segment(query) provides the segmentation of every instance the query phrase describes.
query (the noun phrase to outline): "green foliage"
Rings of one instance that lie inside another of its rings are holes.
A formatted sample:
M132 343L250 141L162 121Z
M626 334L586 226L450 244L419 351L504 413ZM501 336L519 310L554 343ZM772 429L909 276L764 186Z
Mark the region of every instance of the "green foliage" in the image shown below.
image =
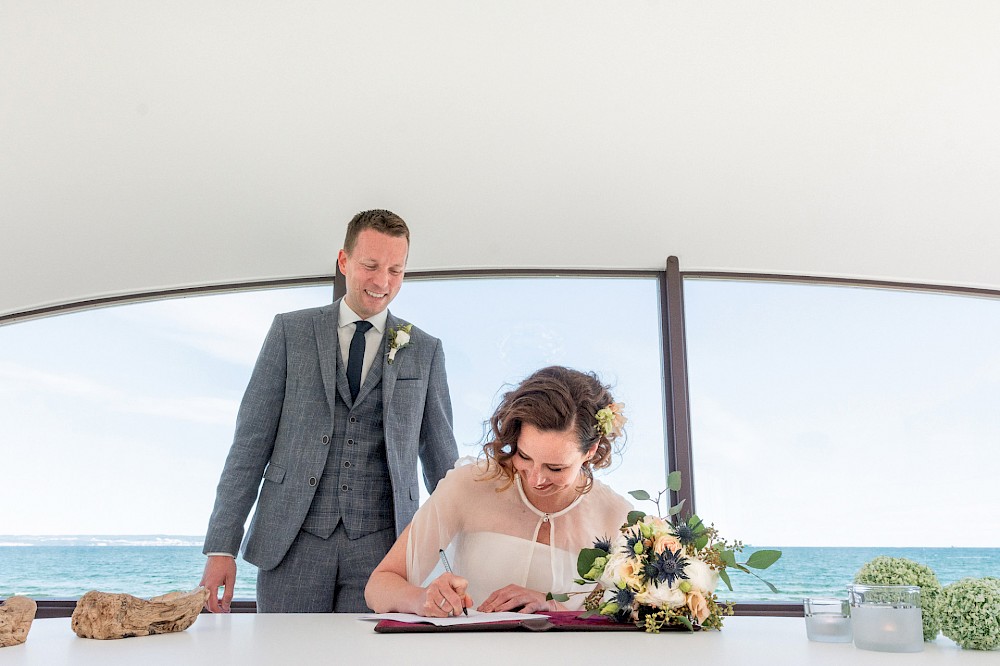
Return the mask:
M943 588L937 600L937 614L943 634L965 649L988 650L1000 649L1000 578L964 578Z
M781 551L775 550L758 550L750 555L746 563L747 566L758 569L766 569L776 562L782 555Z
M578 557L577 570L581 578L591 581L597 579L588 577L594 567L595 560L606 557L607 553L601 549L593 548L582 549Z
M632 511L627 514L626 523L628 525L633 525L642 520L642 519L646 514L641 511Z
M727 572L723 569L720 569L719 572L720 579L725 583L730 592L734 590Z

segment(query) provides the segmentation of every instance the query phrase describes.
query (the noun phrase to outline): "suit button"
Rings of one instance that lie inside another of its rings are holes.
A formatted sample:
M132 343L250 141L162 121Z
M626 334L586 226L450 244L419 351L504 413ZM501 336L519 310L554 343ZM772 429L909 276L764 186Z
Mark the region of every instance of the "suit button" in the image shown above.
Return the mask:
M343 466L346 468L347 468L351 467L351 463L349 461L345 461Z
M348 439L347 442L348 445L352 445L354 444L354 440L352 439Z
M346 485L342 485L341 488L342 491L346 491L349 489L347 485L345 484Z
M317 478L315 477L310 477L308 481L308 486L313 487L317 485Z
M357 418L352 416L352 417L349 418L350 423L355 423L357 422Z
M325 435L322 438L322 443L325 445L329 444L330 439L329 436Z

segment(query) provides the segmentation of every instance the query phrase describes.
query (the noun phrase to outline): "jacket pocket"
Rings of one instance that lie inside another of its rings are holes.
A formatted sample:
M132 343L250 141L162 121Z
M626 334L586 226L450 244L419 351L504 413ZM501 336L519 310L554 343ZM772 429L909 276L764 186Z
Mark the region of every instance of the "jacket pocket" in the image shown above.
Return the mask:
M285 468L270 462L264 473L264 479L278 484L282 483L285 473Z

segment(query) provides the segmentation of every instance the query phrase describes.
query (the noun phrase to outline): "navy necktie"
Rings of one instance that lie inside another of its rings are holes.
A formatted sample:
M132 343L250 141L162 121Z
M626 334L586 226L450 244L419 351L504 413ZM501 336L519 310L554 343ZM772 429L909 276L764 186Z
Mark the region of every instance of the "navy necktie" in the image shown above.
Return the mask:
M356 398L360 389L362 368L364 359L365 345L365 333L373 326L370 322L362 320L356 321L356 329L350 344L347 368L347 377L352 398L352 400Z

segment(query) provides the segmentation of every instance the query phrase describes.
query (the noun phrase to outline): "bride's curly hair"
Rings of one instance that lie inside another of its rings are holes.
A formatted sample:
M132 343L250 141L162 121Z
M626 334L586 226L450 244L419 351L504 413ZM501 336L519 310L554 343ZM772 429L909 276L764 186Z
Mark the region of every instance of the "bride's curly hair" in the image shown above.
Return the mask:
M504 490L513 484L516 473L511 459L516 453L518 440L523 424L529 424L542 431L565 431L573 428L582 454L597 443L597 448L592 458L584 463L582 470L586 481L580 492L585 493L591 489L593 481L592 471L610 466L612 454L621 448L616 443L619 431L604 434L598 423L597 412L615 403L609 388L600 381L597 375L559 366L551 366L536 371L512 390L504 394L500 403L490 420L483 451L492 472L491 478L507 478L507 483L499 490Z

